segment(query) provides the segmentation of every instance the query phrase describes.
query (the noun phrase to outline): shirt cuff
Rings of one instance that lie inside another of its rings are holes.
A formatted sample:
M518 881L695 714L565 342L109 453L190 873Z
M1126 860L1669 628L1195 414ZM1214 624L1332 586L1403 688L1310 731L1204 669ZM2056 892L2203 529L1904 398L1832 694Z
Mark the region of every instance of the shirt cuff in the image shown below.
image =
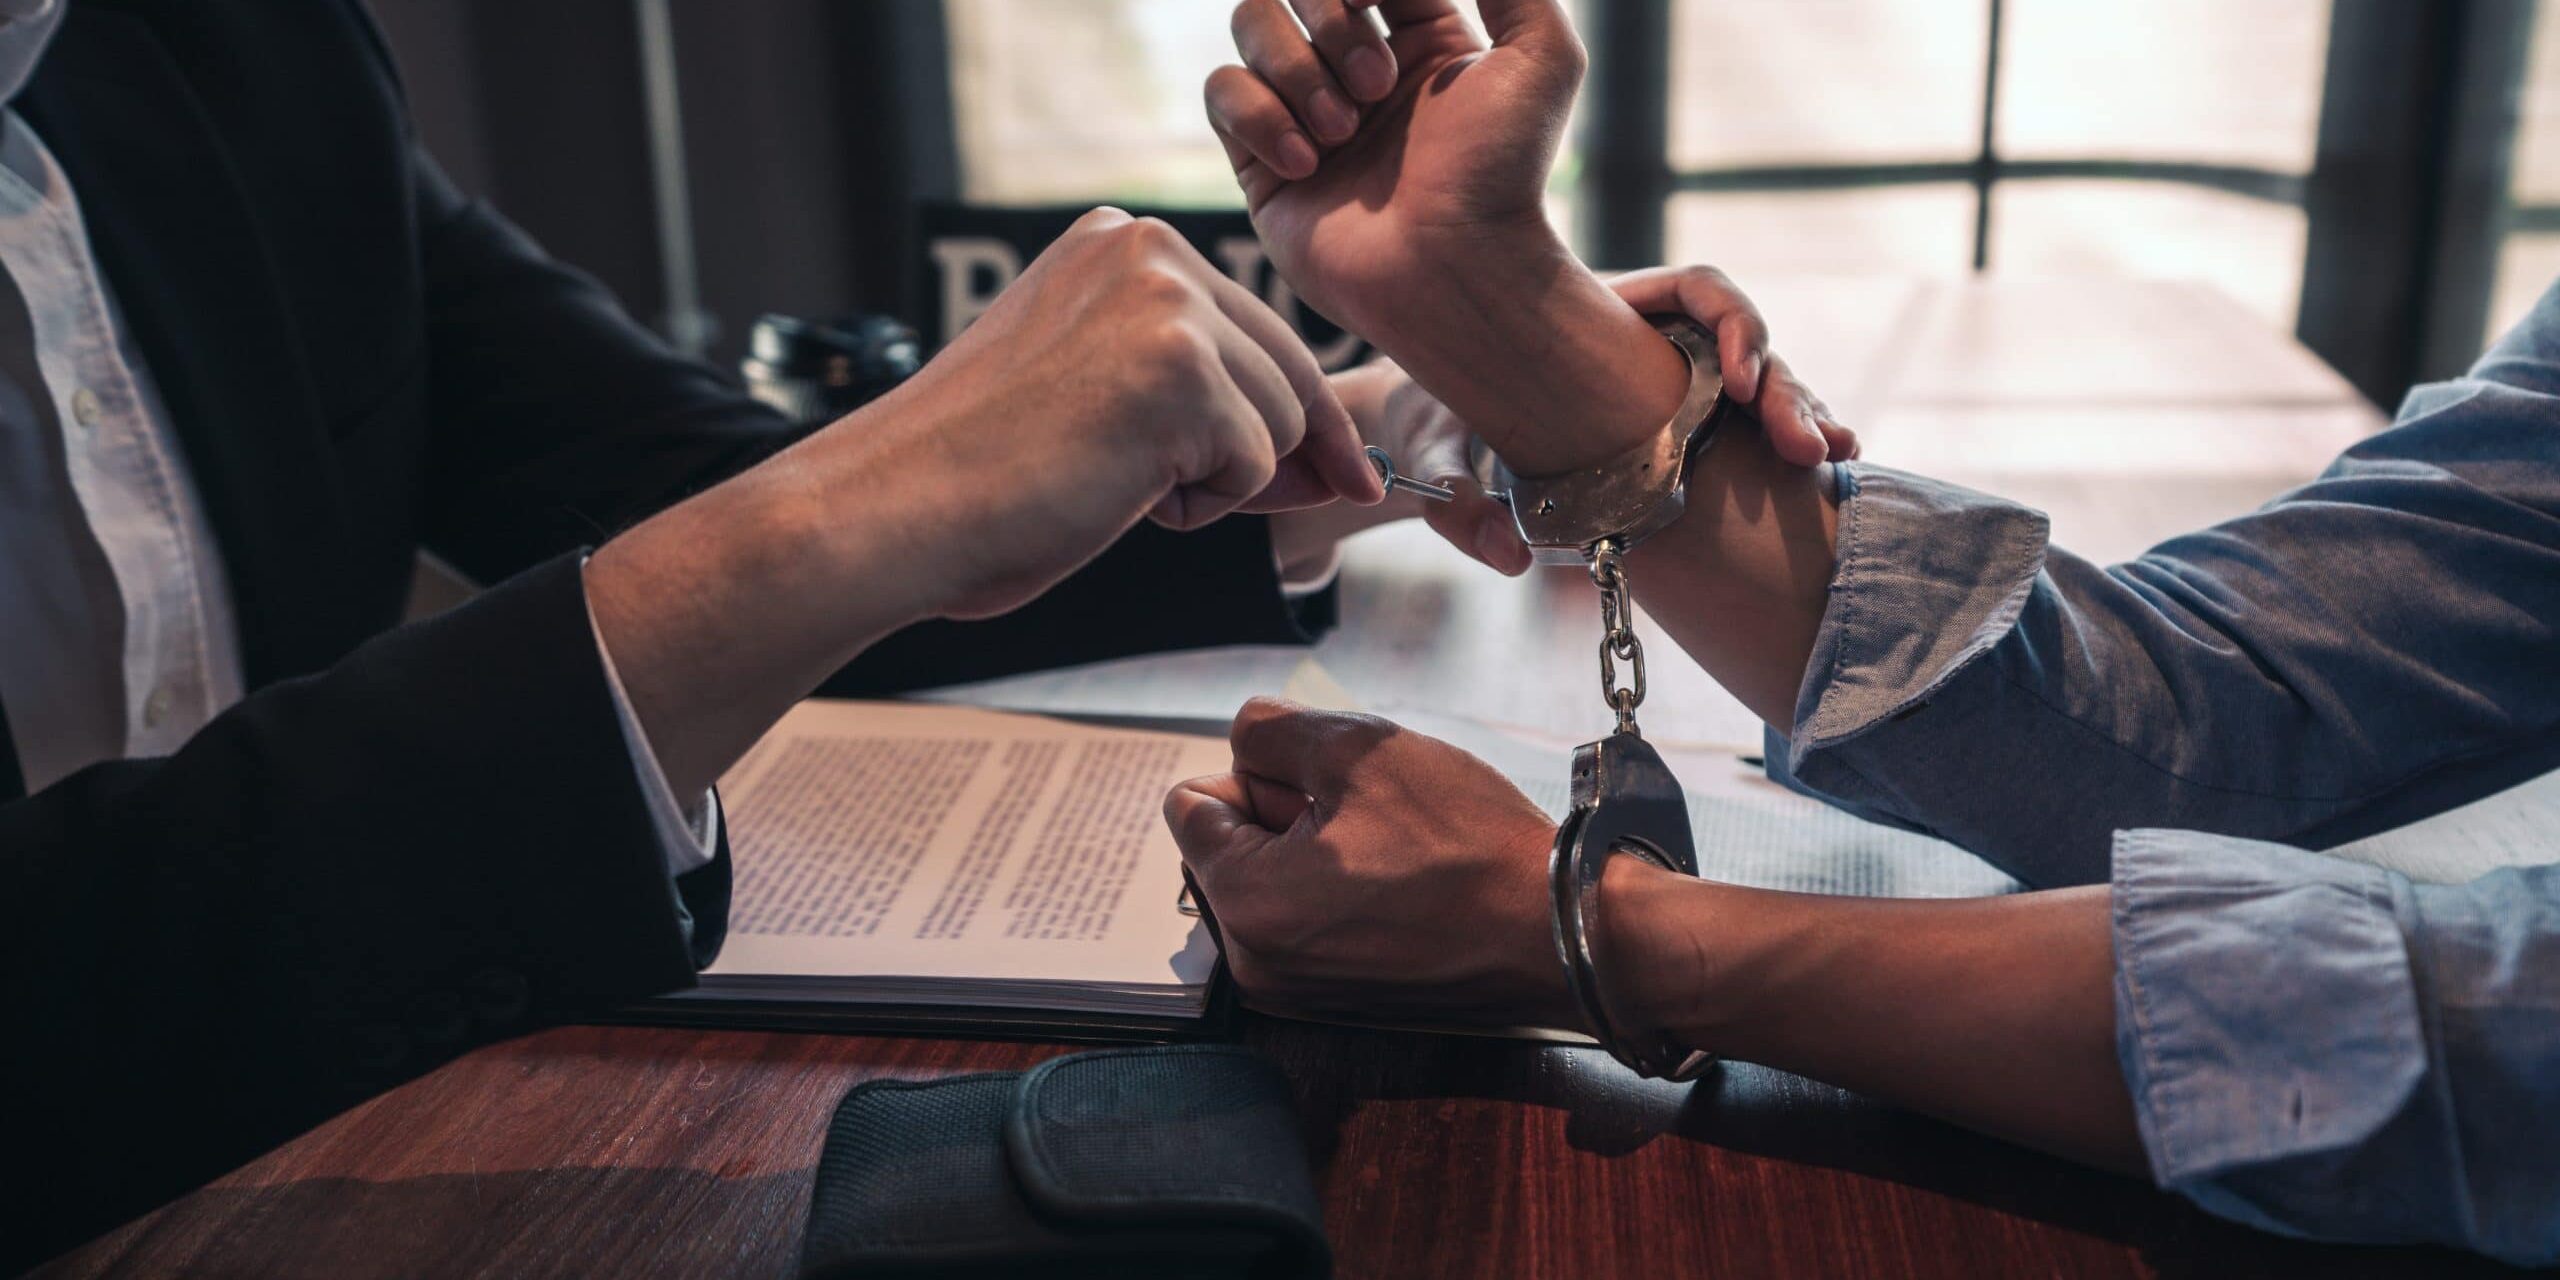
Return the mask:
M1279 579L1279 588L1284 600L1293 603L1303 601L1331 588L1338 580L1342 562L1341 554L1338 547L1333 554L1312 571L1303 571L1303 576L1296 578L1289 577L1284 570Z
M1851 462L1836 469L1840 512L1830 596L1799 693L1790 740L1798 754L1839 744L1916 708L2014 628L2043 563L2050 525L2042 513L2013 502L1889 468Z
M2112 917L2118 1054L2152 1170L2159 1183L2222 1215L2278 1232L2344 1235L2333 1220L2356 1216L2354 1179L2341 1179L2326 1157L2363 1148L2403 1113L2429 1069L2426 1036L2404 931L2410 883L2378 867L2257 841L2182 831L2136 830L2119 833L2113 847Z
M706 792L689 805L679 803L630 703L611 654L595 624L591 601L588 606L589 626L612 698L623 740L643 792L654 831L670 877L679 876L708 865L716 856L722 819L715 792Z

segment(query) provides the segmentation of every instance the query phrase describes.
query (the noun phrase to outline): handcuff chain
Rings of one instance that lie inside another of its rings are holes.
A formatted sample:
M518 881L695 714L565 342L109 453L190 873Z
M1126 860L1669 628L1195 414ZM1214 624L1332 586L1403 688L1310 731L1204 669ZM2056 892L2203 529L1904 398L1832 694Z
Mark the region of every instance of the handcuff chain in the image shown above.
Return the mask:
M1616 732L1641 737L1634 713L1646 696L1646 675L1641 641L1634 629L1635 610L1620 548L1615 539L1604 539L1591 546L1589 571L1599 591L1604 632L1599 648L1602 692L1606 703L1616 715ZM1619 685L1617 663L1621 658L1628 662L1632 681L1624 686Z

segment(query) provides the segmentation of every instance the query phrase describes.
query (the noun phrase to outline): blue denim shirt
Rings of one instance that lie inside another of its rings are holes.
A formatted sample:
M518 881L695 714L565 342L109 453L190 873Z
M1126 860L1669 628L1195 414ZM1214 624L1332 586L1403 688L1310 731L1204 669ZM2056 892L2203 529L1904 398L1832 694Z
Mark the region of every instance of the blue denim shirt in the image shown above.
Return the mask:
M2418 884L2378 867L2312 852L2414 820L2560 767L2560 288L2461 379L2413 389L2391 428L2353 447L2316 480L2247 515L2104 568L2048 545L2043 516L2014 504L1874 466L1846 466L1832 596L1787 739L1771 741L1772 774L1865 816L1951 839L2033 886L2112 881L2119 1053L2155 1177L2213 1211L2271 1229L2336 1240L2449 1242L2518 1262L2560 1262L2560 830L2549 833L2548 861L2455 885Z

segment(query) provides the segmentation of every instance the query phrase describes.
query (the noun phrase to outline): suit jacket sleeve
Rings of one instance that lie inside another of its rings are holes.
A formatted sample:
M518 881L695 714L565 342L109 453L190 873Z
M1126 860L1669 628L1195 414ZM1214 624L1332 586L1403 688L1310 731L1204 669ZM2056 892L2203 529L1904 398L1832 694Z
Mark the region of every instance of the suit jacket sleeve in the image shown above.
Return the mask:
M697 959L716 943L728 868L724 858L680 881L701 929L689 948L639 781L631 769L589 626L576 558L565 555L441 617L382 636L320 674L271 686L218 719L171 757L100 764L0 809L0 897L15 917L0 938L0 984L11 1016L0 1046L0 1131L11 1135L0 1187L0 1272L12 1272L231 1168L359 1100L481 1043L691 984Z

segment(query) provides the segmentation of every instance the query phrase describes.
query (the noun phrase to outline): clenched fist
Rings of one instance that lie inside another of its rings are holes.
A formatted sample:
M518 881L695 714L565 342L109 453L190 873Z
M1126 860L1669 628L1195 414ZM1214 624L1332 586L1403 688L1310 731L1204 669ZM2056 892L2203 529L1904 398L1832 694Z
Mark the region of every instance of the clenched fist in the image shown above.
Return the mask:
M935 509L958 517L941 548L954 590L939 612L956 617L982 617L1015 608L1068 574L1143 517L1186 530L1235 511L1281 511L1345 498L1371 504L1383 495L1350 419L1308 349L1262 301L1214 268L1166 224L1103 208L1087 215L1036 260L979 319L911 381L866 411L902 454L897 470L918 485L939 487Z
M1555 827L1539 809L1490 766L1451 745L1373 717L1320 711L1259 697L1241 709L1233 725L1234 771L1181 784L1165 802L1170 827L1219 925L1230 970L1256 1006L1279 1013L1425 1018L1571 1027L1578 1021L1551 938L1545 866Z
M1376 341L1393 330L1417 283L1487 244L1548 237L1543 205L1544 186L1587 60L1557 0L1485 0L1480 7L1493 43L1476 33L1453 0L1384 0L1374 6L1387 28L1381 37L1361 9L1335 0L1246 0L1234 11L1234 35L1246 65L1220 68L1205 86L1211 121L1226 144L1260 235L1284 277L1319 311Z

